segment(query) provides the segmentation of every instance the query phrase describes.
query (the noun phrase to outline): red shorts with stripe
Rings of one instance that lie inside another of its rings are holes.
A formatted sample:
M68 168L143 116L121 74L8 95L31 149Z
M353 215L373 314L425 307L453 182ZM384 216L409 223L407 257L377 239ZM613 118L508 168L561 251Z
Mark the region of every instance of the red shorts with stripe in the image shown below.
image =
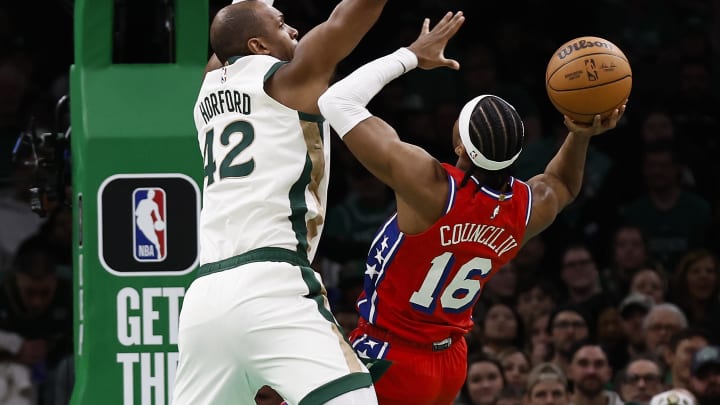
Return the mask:
M356 351L361 356L368 351L361 347L368 337L372 338L374 348L387 342L386 348L381 357L392 362L389 368L374 385L380 405L451 405L456 398L466 378L467 360L467 346L464 337L455 337L449 347L440 350L434 349L432 343L422 344L396 339L380 332L362 324L350 334L349 339Z

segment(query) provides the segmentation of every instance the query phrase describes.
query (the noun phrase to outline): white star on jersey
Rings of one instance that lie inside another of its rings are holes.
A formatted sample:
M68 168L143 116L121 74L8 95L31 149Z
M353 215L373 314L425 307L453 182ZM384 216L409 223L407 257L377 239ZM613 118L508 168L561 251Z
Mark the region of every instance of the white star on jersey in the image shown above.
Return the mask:
M388 244L387 243L389 238L386 236L385 236L382 241L381 246L382 251L383 251L388 248Z
M384 258L382 255L382 251L383 250L377 249L376 255L374 256L377 260L379 264L382 264L384 260Z
M367 275L372 279L374 279L372 278L380 273L376 270L376 265L372 265L372 266L366 264L366 269L365 274Z

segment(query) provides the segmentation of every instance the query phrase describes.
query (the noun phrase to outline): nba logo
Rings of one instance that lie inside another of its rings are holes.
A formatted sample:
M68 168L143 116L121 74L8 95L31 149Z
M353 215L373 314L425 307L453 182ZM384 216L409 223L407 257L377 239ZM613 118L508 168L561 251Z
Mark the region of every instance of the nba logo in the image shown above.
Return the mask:
M139 262L156 262L163 261L167 256L166 215L166 192L161 188L136 188L133 192L133 257Z

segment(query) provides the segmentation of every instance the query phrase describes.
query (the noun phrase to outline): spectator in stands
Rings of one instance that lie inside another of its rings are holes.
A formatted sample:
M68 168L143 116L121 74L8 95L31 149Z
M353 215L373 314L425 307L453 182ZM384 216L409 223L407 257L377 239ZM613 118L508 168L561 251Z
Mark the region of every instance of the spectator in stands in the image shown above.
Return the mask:
M570 394L568 390L567 378L561 369L553 363L542 363L534 367L530 373L528 380L526 392L526 405L568 405L570 402Z
M700 405L715 405L720 404L720 346L708 346L701 349L694 354L691 366L690 390L697 398Z
M596 325L596 321L599 314L609 301L609 297L602 291L599 278L599 273L596 261L587 246L580 244L570 244L565 250L561 259L561 277L568 293L568 302L582 308L587 317L588 325L593 333Z
M502 351L514 348L523 348L524 334L522 322L519 316L510 305L499 302L490 305L487 311L483 317L482 332L482 339L483 349L486 353L497 357Z
M662 367L659 361L652 356L638 356L630 361L624 369L619 374L619 392L621 397L626 403L630 403L638 405L648 405L653 396L657 395L665 389L662 380Z
M619 311L622 321L621 321L624 334L627 344L625 352L629 357L642 353L645 349L645 335L643 325L643 321L649 312L653 305L653 299L643 294L631 293L619 304Z
M683 329L672 336L667 350L666 350L664 360L668 370L667 376L665 380L667 385L673 388L679 388L688 389L690 382L690 374L691 360L696 352L710 344L710 340L706 332L698 329Z
M481 352L469 353L467 377L466 381L461 390L456 405L494 405L506 384L502 366L498 360Z
M38 395L42 394L47 375L53 373L58 363L73 352L72 339L73 312L72 287L69 280L58 278L55 259L44 236L36 235L23 242L17 252L11 272L0 284L0 331L6 337L4 346L0 348L0 355L12 361L29 367L33 372L33 383Z
M550 312L535 313L531 316L528 323L530 332L527 338L526 352L530 357L532 366L548 361L552 351L549 333L549 322Z
M711 218L710 205L704 198L690 191L683 189L681 182L681 167L672 144L663 143L646 145L643 157L643 172L646 189L646 193L620 209L623 222L640 226L647 234L649 252L661 262L665 268L673 268L682 254L690 248L701 244Z
M507 387L511 387L524 392L531 366L530 364L530 360L525 352L516 348L510 348L498 354L498 358L503 366L503 370L506 380Z
M574 347L571 355L567 373L568 377L573 383L572 405L592 405L596 404L619 405L624 405L618 394L613 391L605 390L605 386L610 380L612 376L612 371L609 365L607 357L602 347L596 344L585 342L579 342Z
M542 313L548 313L554 309L558 295L557 291L552 282L540 277L529 276L520 278L516 291L516 310L521 317L526 330L531 328L530 320L535 314Z
M664 272L654 267L644 266L631 277L630 293L639 293L651 297L654 304L659 304L665 302L665 297L667 289L667 284Z
M717 257L709 251L704 249L698 249L687 252L681 259L676 269L673 285L671 298L683 311L687 317L690 326L705 329L714 341L720 338L720 303L718 295L720 291L720 270Z
M670 343L670 337L688 326L687 319L682 311L676 305L669 303L664 303L653 306L643 321L643 326L645 338L645 343L647 351L658 356L662 359Z
M630 225L622 225L615 232L613 237L611 253L612 260L609 267L605 268L602 272L601 277L604 290L610 294L615 299L625 296L630 287L631 278L648 260L647 250L645 237L642 231L639 227Z
M588 338L589 334L588 321L582 310L573 306L568 305L556 308L551 314L548 321L548 332L550 339L553 355L551 361L562 369L566 369L571 359L572 351L576 344Z

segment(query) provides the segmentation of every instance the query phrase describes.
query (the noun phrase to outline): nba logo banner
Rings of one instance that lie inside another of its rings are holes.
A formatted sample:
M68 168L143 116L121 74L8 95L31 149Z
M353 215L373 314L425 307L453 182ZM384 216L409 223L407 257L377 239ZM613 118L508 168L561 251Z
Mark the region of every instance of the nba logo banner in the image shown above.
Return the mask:
M166 223L166 192L161 188L138 188L133 191L133 226L134 230L133 235L133 253L136 260L140 262L155 262L164 260L167 254Z
M103 182L98 191L98 248L101 264L108 272L122 276L182 275L194 270L198 263L199 242L198 238L200 200L200 191L195 181L185 174L123 174L110 176Z

